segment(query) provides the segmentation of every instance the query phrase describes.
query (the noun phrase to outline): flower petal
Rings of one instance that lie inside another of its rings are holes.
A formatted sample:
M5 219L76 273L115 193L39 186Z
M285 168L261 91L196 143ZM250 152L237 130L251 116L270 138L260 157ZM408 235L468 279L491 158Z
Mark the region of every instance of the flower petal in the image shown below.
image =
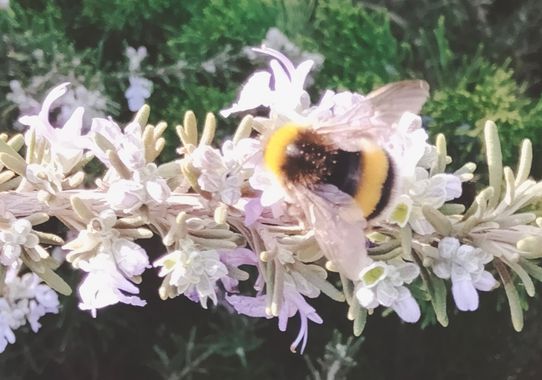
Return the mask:
M452 281L452 291L455 303L459 310L464 311L473 311L477 309L479 305L479 297L477 292L471 280L465 279L457 281Z
M271 91L269 85L271 78L271 74L267 72L257 72L250 77L248 81L244 86L240 94L238 101L229 108L219 112L224 117L228 117L233 113L254 109L260 106L269 106L271 94Z
M475 288L482 291L490 291L495 288L497 284L496 280L491 273L487 271L483 271L474 283Z
M438 245L440 257L441 255L443 258L450 259L460 247L460 243L458 239L449 237L442 238Z
M409 323L413 323L417 322L420 318L421 314L420 308L416 301L407 289L403 287L408 293L408 296L402 297L394 303L391 307L398 315L402 320Z

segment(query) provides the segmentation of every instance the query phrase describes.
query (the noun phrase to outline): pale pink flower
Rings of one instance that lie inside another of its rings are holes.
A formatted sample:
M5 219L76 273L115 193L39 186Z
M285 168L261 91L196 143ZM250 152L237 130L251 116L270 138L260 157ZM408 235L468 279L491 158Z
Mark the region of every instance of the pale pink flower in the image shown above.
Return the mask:
M228 267L232 267L236 268L243 265L257 266L258 262L257 255L252 251L248 249L244 248L237 248L230 250L219 250L218 252L221 262L225 264ZM237 287L239 283L239 280L228 276L225 276L220 279L224 287L227 292L232 293L238 292Z
M278 316L279 328L282 332L286 330L289 319L299 313L300 321L300 329L298 334L291 346L291 349L294 353L301 342L301 354L304 350L308 339L308 321L310 320L318 324L324 323L322 319L317 313L315 309L307 303L302 294L296 289L295 282L288 275L285 277L284 290L284 296ZM238 313L254 317L259 317L272 318L267 315L265 310L266 302L266 296L262 295L254 297L232 295L225 298L234 308Z

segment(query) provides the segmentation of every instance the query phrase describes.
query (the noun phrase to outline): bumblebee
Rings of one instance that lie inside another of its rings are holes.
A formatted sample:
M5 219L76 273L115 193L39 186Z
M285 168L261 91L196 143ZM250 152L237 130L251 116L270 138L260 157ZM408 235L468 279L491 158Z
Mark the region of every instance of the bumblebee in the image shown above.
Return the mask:
M372 137L377 134L378 128L388 128L400 119L404 112L418 113L428 96L428 86L426 82L414 80L390 84L371 93L345 113L317 125L306 125L287 123L270 134L265 145L264 160L267 167L278 179L304 213L307 220L315 231L315 236L325 255L343 273L355 281L361 269L370 262L366 252L366 244L364 232L368 222L379 217L390 203L398 183L396 179L396 168L389 153L377 144Z
M333 185L342 192L352 197L357 205L361 210L365 219L370 220L380 215L390 200L393 188L396 184L394 167L390 155L383 149L368 140L360 141L360 151L351 152L336 147L312 129L293 124L288 124L278 129L270 138L266 148L264 159L269 169L279 178L286 182L295 186L302 186L312 190L321 185Z

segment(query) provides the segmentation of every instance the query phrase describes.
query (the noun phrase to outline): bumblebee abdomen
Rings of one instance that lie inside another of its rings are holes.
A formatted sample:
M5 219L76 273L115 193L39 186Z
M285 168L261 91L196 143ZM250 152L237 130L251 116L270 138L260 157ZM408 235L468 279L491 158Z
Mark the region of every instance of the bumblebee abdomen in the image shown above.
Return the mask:
M395 177L394 168L389 155L385 150L373 144L367 144L361 152L360 159L360 175L356 193L353 197L367 219L371 219L381 214L389 203L392 195L392 191L395 185Z
M337 188L353 197L357 204L361 209L366 219L372 219L379 215L389 203L394 185L394 169L389 156L386 151L373 144L365 143L363 149L358 152L351 152L338 150L335 157L335 163L331 175L323 179L323 182L335 185Z

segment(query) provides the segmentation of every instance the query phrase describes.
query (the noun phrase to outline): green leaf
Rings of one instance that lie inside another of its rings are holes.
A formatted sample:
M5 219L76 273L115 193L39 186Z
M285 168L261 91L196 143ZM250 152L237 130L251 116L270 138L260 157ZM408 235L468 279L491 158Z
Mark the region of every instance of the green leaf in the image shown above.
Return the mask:
M530 276L539 281L542 282L542 268L538 265L532 261L527 259L521 258L519 262L519 264Z
M447 291L445 281L433 275L423 266L417 253L413 255L420 268L421 277L430 297L431 304L435 313L437 320L442 326L447 327L449 322L447 314L447 307L446 303L447 295Z
M524 286L527 293L530 297L534 297L535 293L535 288L533 282L528 273L522 266L516 263L508 261L509 260L503 260L519 277Z
M46 268L43 273L36 273L39 277L43 279L46 284L59 293L67 296L72 293L72 289L62 278L49 268Z
M367 309L361 307L354 321L353 328L353 332L355 336L359 336L362 334L366 324L367 318Z
M521 302L516 288L508 271L504 265L499 261L495 262L495 266L504 285L504 288L507 296L510 309L510 313L513 326L516 331L519 332L523 329L524 321L523 310L521 306Z

